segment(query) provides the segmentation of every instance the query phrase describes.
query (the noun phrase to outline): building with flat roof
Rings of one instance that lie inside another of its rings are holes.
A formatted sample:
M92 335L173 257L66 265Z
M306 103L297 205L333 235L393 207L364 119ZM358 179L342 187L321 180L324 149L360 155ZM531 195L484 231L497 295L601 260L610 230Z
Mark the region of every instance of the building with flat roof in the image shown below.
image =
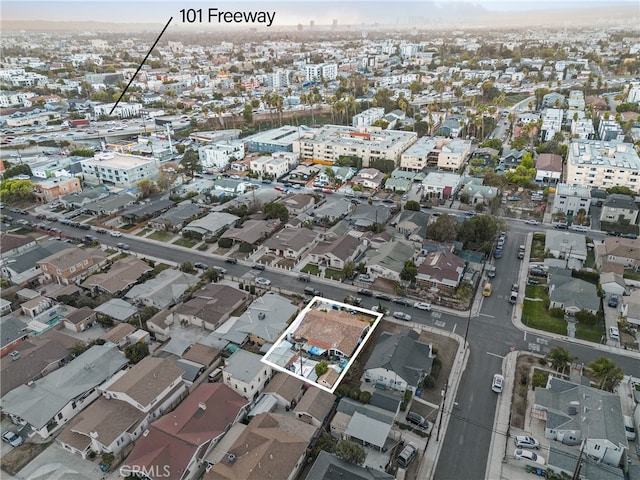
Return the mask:
M588 140L577 139L572 141L568 152L566 164L567 178L573 185L584 185L606 189L615 186L627 186L636 192L640 187L640 159L632 144L614 140L610 141Z
M39 180L34 183L34 193L38 202L47 203L52 201L63 195L82 191L81 190L81 183L79 178L75 177L56 177Z
M377 127L367 128L356 128L348 126L326 125L314 131L302 132L298 141L294 143L294 152L299 153L302 159L311 161L315 163L332 164L342 156L362 158L362 167L368 167L376 160L392 160L395 166L399 164L402 152L415 143L418 135L414 132L390 130L383 130Z
M132 188L141 180L147 178L154 179L158 174L158 165L156 159L133 155L111 152L102 153L81 162L82 172L87 183L100 184L109 184L123 188Z
M299 127L286 125L279 128L257 133L244 138L247 152L265 152L272 153L281 151L292 152L294 143L299 139L301 134L306 130L306 127Z

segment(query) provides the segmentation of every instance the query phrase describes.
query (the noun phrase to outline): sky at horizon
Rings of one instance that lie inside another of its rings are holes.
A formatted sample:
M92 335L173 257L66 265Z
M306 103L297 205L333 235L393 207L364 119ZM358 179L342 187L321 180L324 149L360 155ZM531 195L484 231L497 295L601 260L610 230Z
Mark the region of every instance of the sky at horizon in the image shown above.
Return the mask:
M80 21L92 21L127 23L151 23L164 22L172 15L176 21L181 9L192 8L201 8L205 10L212 7L231 11L246 10L258 10L273 11L277 12L276 25L308 24L312 20L318 25L330 23L336 17L341 25L374 22L396 23L399 16L406 18L414 14L421 16L442 14L447 15L454 11L468 14L472 12L520 13L530 10L595 7L603 6L602 0L544 0L536 2L525 0L482 0L464 1L460 0L442 1L404 0L391 3L386 0L277 0L273 2L243 1L229 1L191 0L187 2L178 2L174 0L115 0L111 1L97 0L5 0L0 3L0 10L3 20ZM637 0L618 0L607 3L607 7L639 5Z

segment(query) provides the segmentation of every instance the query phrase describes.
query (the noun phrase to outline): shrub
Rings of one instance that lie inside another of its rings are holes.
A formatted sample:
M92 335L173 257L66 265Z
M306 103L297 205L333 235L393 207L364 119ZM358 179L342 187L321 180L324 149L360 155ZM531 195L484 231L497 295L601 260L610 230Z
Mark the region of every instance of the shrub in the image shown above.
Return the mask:
M538 370L537 370L533 373L532 378L532 385L534 388L539 387L545 387L547 383L548 374L546 374Z
M555 318L559 318L560 319L564 318L564 310L561 308L550 308L549 311L549 315Z
M370 401L371 397L371 393L367 391L362 391L359 396L359 401L363 403L368 404Z
M360 396L361 392L360 389L356 388L353 388L350 392L350 397L355 400L358 400Z
M336 394L340 397L350 396L351 389L350 385L346 384L342 383L344 384L339 385L337 389L336 390Z
M429 389L434 388L436 383L435 379L430 375L426 377L425 378L423 382L424 388Z
M230 238L220 238L218 241L218 243L219 247L224 248L231 248L233 244L233 240Z
M576 319L579 323L587 325L596 325L599 319L597 315L592 313L585 310L581 310L574 315Z

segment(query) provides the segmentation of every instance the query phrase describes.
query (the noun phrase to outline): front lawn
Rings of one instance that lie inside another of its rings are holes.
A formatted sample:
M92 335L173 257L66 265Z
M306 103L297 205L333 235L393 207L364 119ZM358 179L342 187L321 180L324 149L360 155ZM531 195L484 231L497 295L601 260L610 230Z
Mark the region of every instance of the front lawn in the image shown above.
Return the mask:
M342 280L344 275L343 274L342 270L338 270L330 268L326 268L325 271L325 278L329 278L335 280L341 281Z
M633 269L625 269L624 271L623 278L633 280L640 281L640 273L635 272Z
M146 235L147 234L152 230L148 228L144 228L144 229L137 233L136 232L136 236L137 236L141 237Z
M159 241L163 242L167 242L175 237L174 236L173 234L162 231L155 231L146 238L148 238Z
M551 317L545 309L545 300L529 300L525 299L523 309L522 319L524 324L532 328L567 336L567 325L565 320Z
M309 263L310 264L305 265L301 270L301 272L310 274L311 275L315 275L317 276L319 272L319 268L317 265Z
M601 321L597 323L599 324L593 326L584 324L577 322L576 325L576 338L589 341L596 343L601 343L604 332L604 328Z
M175 245L183 246L184 247L191 248L198 243L198 241L188 238L181 237L174 242L172 243Z

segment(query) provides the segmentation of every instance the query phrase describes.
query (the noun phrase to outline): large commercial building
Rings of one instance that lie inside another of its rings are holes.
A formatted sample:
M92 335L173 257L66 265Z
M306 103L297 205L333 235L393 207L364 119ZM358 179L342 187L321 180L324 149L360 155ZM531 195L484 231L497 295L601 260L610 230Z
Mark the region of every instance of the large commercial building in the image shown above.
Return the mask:
M324 164L332 164L343 156L360 158L364 168L371 166L372 161L379 160L392 160L397 167L403 151L417 141L417 133L411 132L389 130L382 130L378 128L357 128L345 126L326 125L317 130L305 132L294 145L294 151L300 154L301 159Z
M158 173L158 167L155 159L133 155L109 152L100 154L94 157L81 162L84 179L87 183L94 184L109 184L123 188L129 188L133 187L141 180L147 178L154 179Z
M627 186L636 192L640 187L640 159L632 144L616 141L581 140L577 139L571 143L568 153L566 167L568 182L574 185L584 185L606 189L615 186Z

